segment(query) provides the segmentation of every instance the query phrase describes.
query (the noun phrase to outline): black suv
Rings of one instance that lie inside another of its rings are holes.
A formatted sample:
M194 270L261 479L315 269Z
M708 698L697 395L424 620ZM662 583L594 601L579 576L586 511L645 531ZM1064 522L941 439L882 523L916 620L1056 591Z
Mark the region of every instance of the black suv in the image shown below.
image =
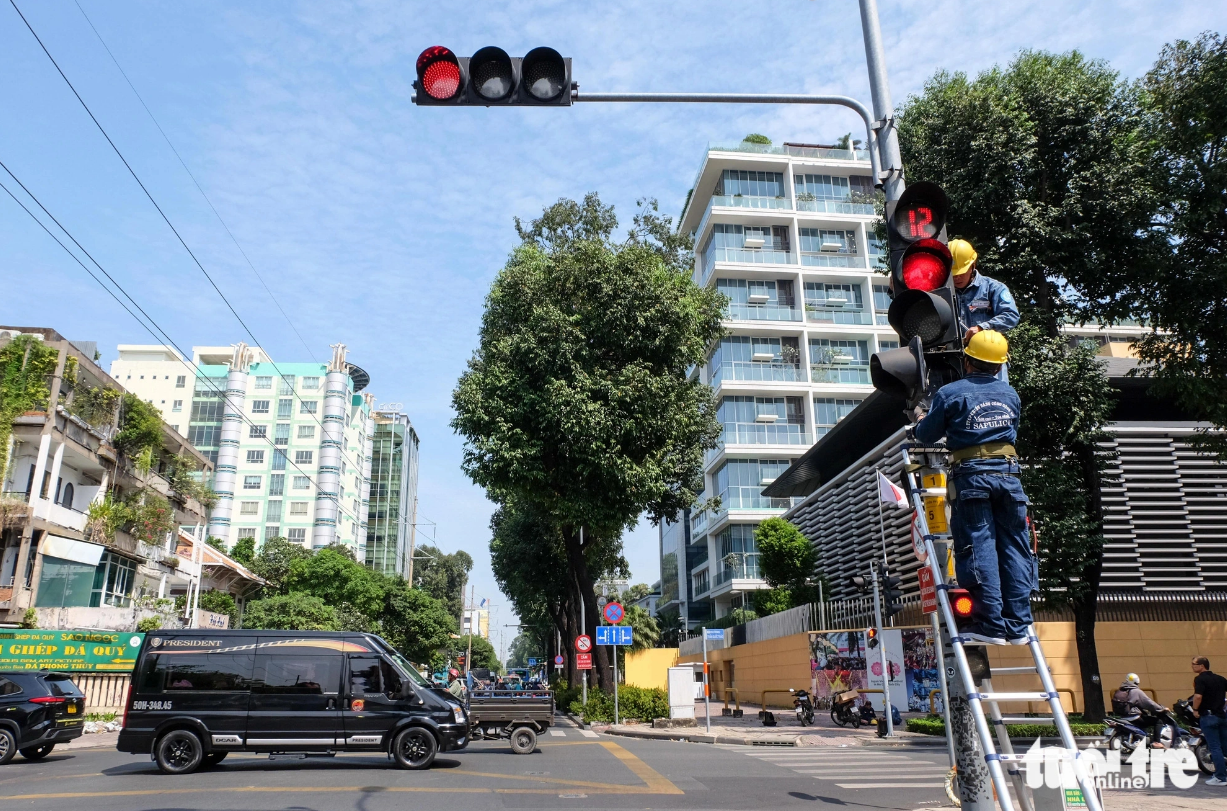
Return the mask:
M272 755L325 756L354 751L387 752L401 769L429 768L437 752L462 749L468 744L469 730L465 710L452 694L431 687L415 668L378 636L362 633L202 629L153 632L147 635L137 661L117 749L134 754L151 754L162 772L179 775L217 764L231 751L255 751Z
M0 672L0 764L8 763L19 751L26 759L37 760L49 755L55 745L83 735L85 703L83 694L67 674L42 671Z

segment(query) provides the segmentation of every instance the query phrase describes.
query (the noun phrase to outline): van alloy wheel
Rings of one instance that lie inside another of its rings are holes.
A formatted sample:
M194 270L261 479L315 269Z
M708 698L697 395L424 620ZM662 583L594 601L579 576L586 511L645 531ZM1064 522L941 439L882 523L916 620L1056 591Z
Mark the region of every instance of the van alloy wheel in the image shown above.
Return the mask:
M159 767L166 774L185 774L193 772L200 766L204 756L203 747L199 738L192 732L185 730L174 730L163 736L156 744L156 760Z
M428 768L433 761L437 752L438 746L432 733L428 730L418 727L403 730L393 741L393 755L397 763L401 768L410 769L421 769Z

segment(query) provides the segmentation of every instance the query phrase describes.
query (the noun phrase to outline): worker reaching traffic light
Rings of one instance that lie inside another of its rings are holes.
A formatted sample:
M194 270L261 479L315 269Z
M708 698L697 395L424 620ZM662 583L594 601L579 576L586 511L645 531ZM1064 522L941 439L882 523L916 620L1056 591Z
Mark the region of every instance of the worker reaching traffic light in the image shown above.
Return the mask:
M1021 412L1020 396L1008 383L996 377L1008 356L1008 341L999 331L984 328L971 335L964 352L964 377L938 389L927 414L918 406L914 436L921 442L934 443L944 437L951 456L952 530L957 583L974 597L973 619L960 633L979 643L993 644L1026 644L1031 619L1030 596L1036 585L1037 563L1027 536L1027 499L1019 478L1019 461L1014 445Z
M948 244L952 259L953 284L956 290L959 319L964 329L962 339L965 346L975 334L983 330L1009 331L1019 323L1020 315L1017 305L1008 287L1004 283L978 273L978 254L968 241L961 239L952 239ZM1000 379L1009 381L1004 363Z

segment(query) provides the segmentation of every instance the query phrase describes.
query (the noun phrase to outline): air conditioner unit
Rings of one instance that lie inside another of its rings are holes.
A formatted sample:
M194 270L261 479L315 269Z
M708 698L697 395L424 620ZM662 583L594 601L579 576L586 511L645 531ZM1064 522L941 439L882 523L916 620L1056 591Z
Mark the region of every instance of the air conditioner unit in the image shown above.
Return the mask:
M837 252L843 250L843 244L839 242L822 242L820 248L821 251L830 251Z
M835 364L846 364L852 362L853 358L851 356L842 354L836 354L831 356L831 362Z
M752 356L752 360L755 361L769 362L775 360L775 354L772 352L755 352Z
M769 300L769 295L765 293L751 293L748 297L748 304L766 304Z
M743 243L745 248L761 248L764 246L765 242L764 238L750 237L745 238Z
M777 414L771 413L760 413L756 415L755 421L758 423L775 423L779 418Z
M772 484L776 479L773 477L769 478L764 478L760 479L760 485L765 486Z
M844 294L840 293L841 294L828 295L825 302L828 306L842 306L847 304L849 300Z

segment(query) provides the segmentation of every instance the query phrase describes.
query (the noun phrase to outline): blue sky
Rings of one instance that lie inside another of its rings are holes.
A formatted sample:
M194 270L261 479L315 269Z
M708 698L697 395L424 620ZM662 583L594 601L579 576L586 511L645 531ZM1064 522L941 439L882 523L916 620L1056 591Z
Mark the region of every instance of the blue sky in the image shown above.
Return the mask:
M652 196L676 216L708 143L735 141L752 131L780 140L828 142L859 124L851 112L820 108L588 105L557 109L419 109L410 103L414 57L427 45L446 44L462 55L496 43L515 55L545 43L574 58L574 76L584 90L841 92L869 101L857 3L808 0L583 3L399 2L80 2L318 359L327 357L329 343L346 342L381 402L403 402L422 438L421 516L435 522L440 546L474 554L476 591L503 606L487 564L489 502L459 471L460 441L449 431L451 389L474 347L485 291L515 242L512 216L531 217L557 198L598 191L628 223L637 197ZM75 101L8 3L0 4L0 158L5 162L181 345L230 343L247 337ZM1146 71L1165 42L1225 26L1227 6L1200 2L882 2L881 11L893 95L898 104L938 68L973 72L1007 61L1021 48L1079 49L1134 78ZM307 360L307 351L268 297L106 54L73 0L18 0L31 23L200 259L275 360ZM118 343L148 343L150 338L5 196L0 196L0 322L51 326L72 337L98 341L108 366ZM643 524L626 539L636 581L658 577L655 529ZM504 606L497 623L515 622Z

